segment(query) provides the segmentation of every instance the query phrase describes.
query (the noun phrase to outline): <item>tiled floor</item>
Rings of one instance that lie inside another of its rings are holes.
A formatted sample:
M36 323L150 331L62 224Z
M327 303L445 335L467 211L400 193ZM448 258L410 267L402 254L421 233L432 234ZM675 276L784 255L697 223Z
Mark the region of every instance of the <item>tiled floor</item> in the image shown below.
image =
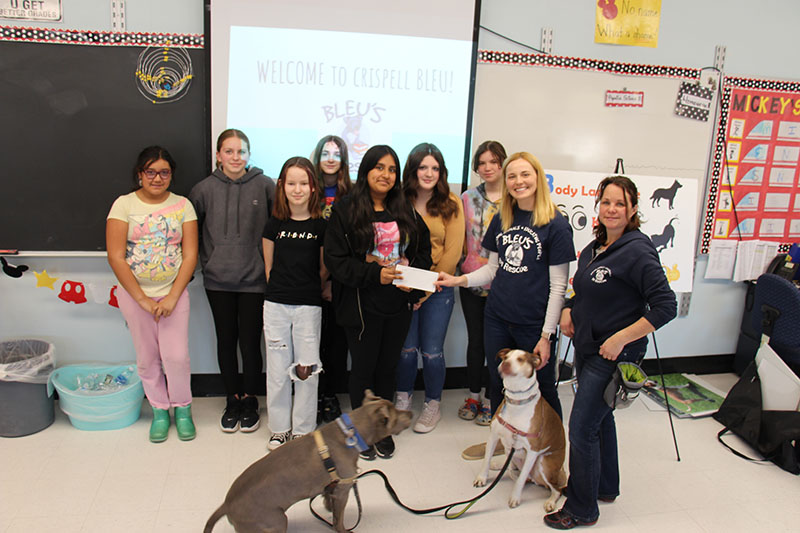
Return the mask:
M147 434L151 416L147 408L138 423L121 430L94 433L75 430L58 408L55 425L33 436L0 440L0 532L198 532L242 470L264 454L269 431L264 423L256 433L223 434L217 426L224 398L196 398L193 409L198 427L197 440L180 443L173 430L167 443L149 444ZM601 504L601 518L592 531L734 532L739 531L800 531L800 479L771 465L754 465L732 455L715 440L720 426L712 418L674 421L682 459L677 463L666 412L651 411L641 399L630 408L617 414L622 474L622 494L614 504ZM397 438L398 451L392 460L361 461L362 469L380 468L386 472L403 502L420 509L469 498L480 492L471 485L480 463L461 460L461 449L485 439L487 430L457 418L456 413L465 391L449 390L443 397L444 418L432 434L420 435L408 430ZM416 517L393 504L378 477L371 476L359 482L365 513L357 531L493 531L514 532L548 530L542 523L545 490L532 485L525 487L522 506L510 510L506 504L512 482L507 478L458 520L445 520L440 513ZM331 531L311 516L306 500L289 509L289 532ZM718 389L727 390L736 381L734 374L707 377ZM562 385L560 395L567 414L572 402L572 388ZM357 511L351 497L346 524L353 525ZM224 518L216 525L215 532L234 531ZM423 395L417 392L412 406L419 412Z

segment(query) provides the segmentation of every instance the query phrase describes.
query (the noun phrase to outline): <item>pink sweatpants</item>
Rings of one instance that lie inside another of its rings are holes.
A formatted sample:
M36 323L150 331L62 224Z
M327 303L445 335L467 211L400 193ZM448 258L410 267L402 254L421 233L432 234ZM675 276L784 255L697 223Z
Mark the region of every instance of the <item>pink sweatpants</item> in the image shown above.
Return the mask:
M191 373L188 345L188 329L190 306L188 291L184 289L170 317L161 317L157 323L153 316L142 309L138 304L120 285L117 291L118 304L130 331L137 357L138 373L141 379L146 397L153 407L167 409L172 406L185 406L190 404L192 400L190 381ZM156 302L162 298L155 298Z

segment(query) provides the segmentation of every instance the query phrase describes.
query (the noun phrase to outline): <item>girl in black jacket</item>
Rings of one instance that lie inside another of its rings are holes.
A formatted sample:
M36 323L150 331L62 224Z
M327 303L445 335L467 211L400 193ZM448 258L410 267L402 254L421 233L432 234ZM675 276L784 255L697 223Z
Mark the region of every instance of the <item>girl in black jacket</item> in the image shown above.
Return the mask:
M393 285L395 279L403 279L395 265L402 264L428 270L432 266L429 231L401 191L399 158L393 149L383 144L369 149L363 157L352 192L334 205L324 243L324 260L333 280L333 303L338 323L344 327L351 355L351 370L349 389L353 409L361 406L365 389L371 388L377 395L392 400L396 385L396 371L401 349L410 325L413 305L423 296L423 292ZM377 452L384 459L392 456L395 444L390 436L376 444ZM367 460L375 459L376 450L372 447L361 456Z

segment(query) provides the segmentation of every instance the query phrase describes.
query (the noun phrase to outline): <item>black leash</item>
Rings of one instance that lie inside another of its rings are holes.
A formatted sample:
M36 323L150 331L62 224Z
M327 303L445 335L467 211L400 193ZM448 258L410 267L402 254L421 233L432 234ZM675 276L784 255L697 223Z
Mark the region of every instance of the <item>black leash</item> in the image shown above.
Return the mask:
M389 481L387 476L380 470L370 470L362 473L357 476L356 480L369 475L378 475L383 479L384 485L387 491L397 505L409 512L419 515L428 514L443 510L445 510L445 518L450 520L460 518L468 509L492 490L498 483L506 471L516 450L512 447L502 468L494 480L485 490L475 497L471 499L426 509L415 509L408 506L401 502L396 492ZM356 482L353 486L358 508L358 517L355 525L346 530L352 532L359 525L362 515L362 506ZM332 527L334 525L318 514L313 508L312 504L316 496L309 499L309 507L313 516ZM462 510L454 514L449 514L452 509L461 505L467 505Z

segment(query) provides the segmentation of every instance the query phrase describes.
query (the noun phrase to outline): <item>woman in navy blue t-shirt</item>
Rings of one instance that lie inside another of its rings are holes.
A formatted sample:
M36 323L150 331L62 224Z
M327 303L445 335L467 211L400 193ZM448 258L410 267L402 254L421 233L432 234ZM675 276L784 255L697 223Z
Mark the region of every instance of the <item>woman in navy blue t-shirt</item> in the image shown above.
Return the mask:
M557 329L567 284L569 262L575 260L571 226L551 200L545 173L538 159L526 151L510 155L503 167L503 183L500 209L491 222L481 245L490 252L488 264L466 275L456 276L440 273L437 285L474 287L492 283L485 310L484 323L484 342L490 377L490 395L492 414L496 411L502 399L502 384L494 357L501 348L517 348L538 354L542 361L537 374L542 395L558 414L562 414L555 381L555 357L551 357L552 339Z

